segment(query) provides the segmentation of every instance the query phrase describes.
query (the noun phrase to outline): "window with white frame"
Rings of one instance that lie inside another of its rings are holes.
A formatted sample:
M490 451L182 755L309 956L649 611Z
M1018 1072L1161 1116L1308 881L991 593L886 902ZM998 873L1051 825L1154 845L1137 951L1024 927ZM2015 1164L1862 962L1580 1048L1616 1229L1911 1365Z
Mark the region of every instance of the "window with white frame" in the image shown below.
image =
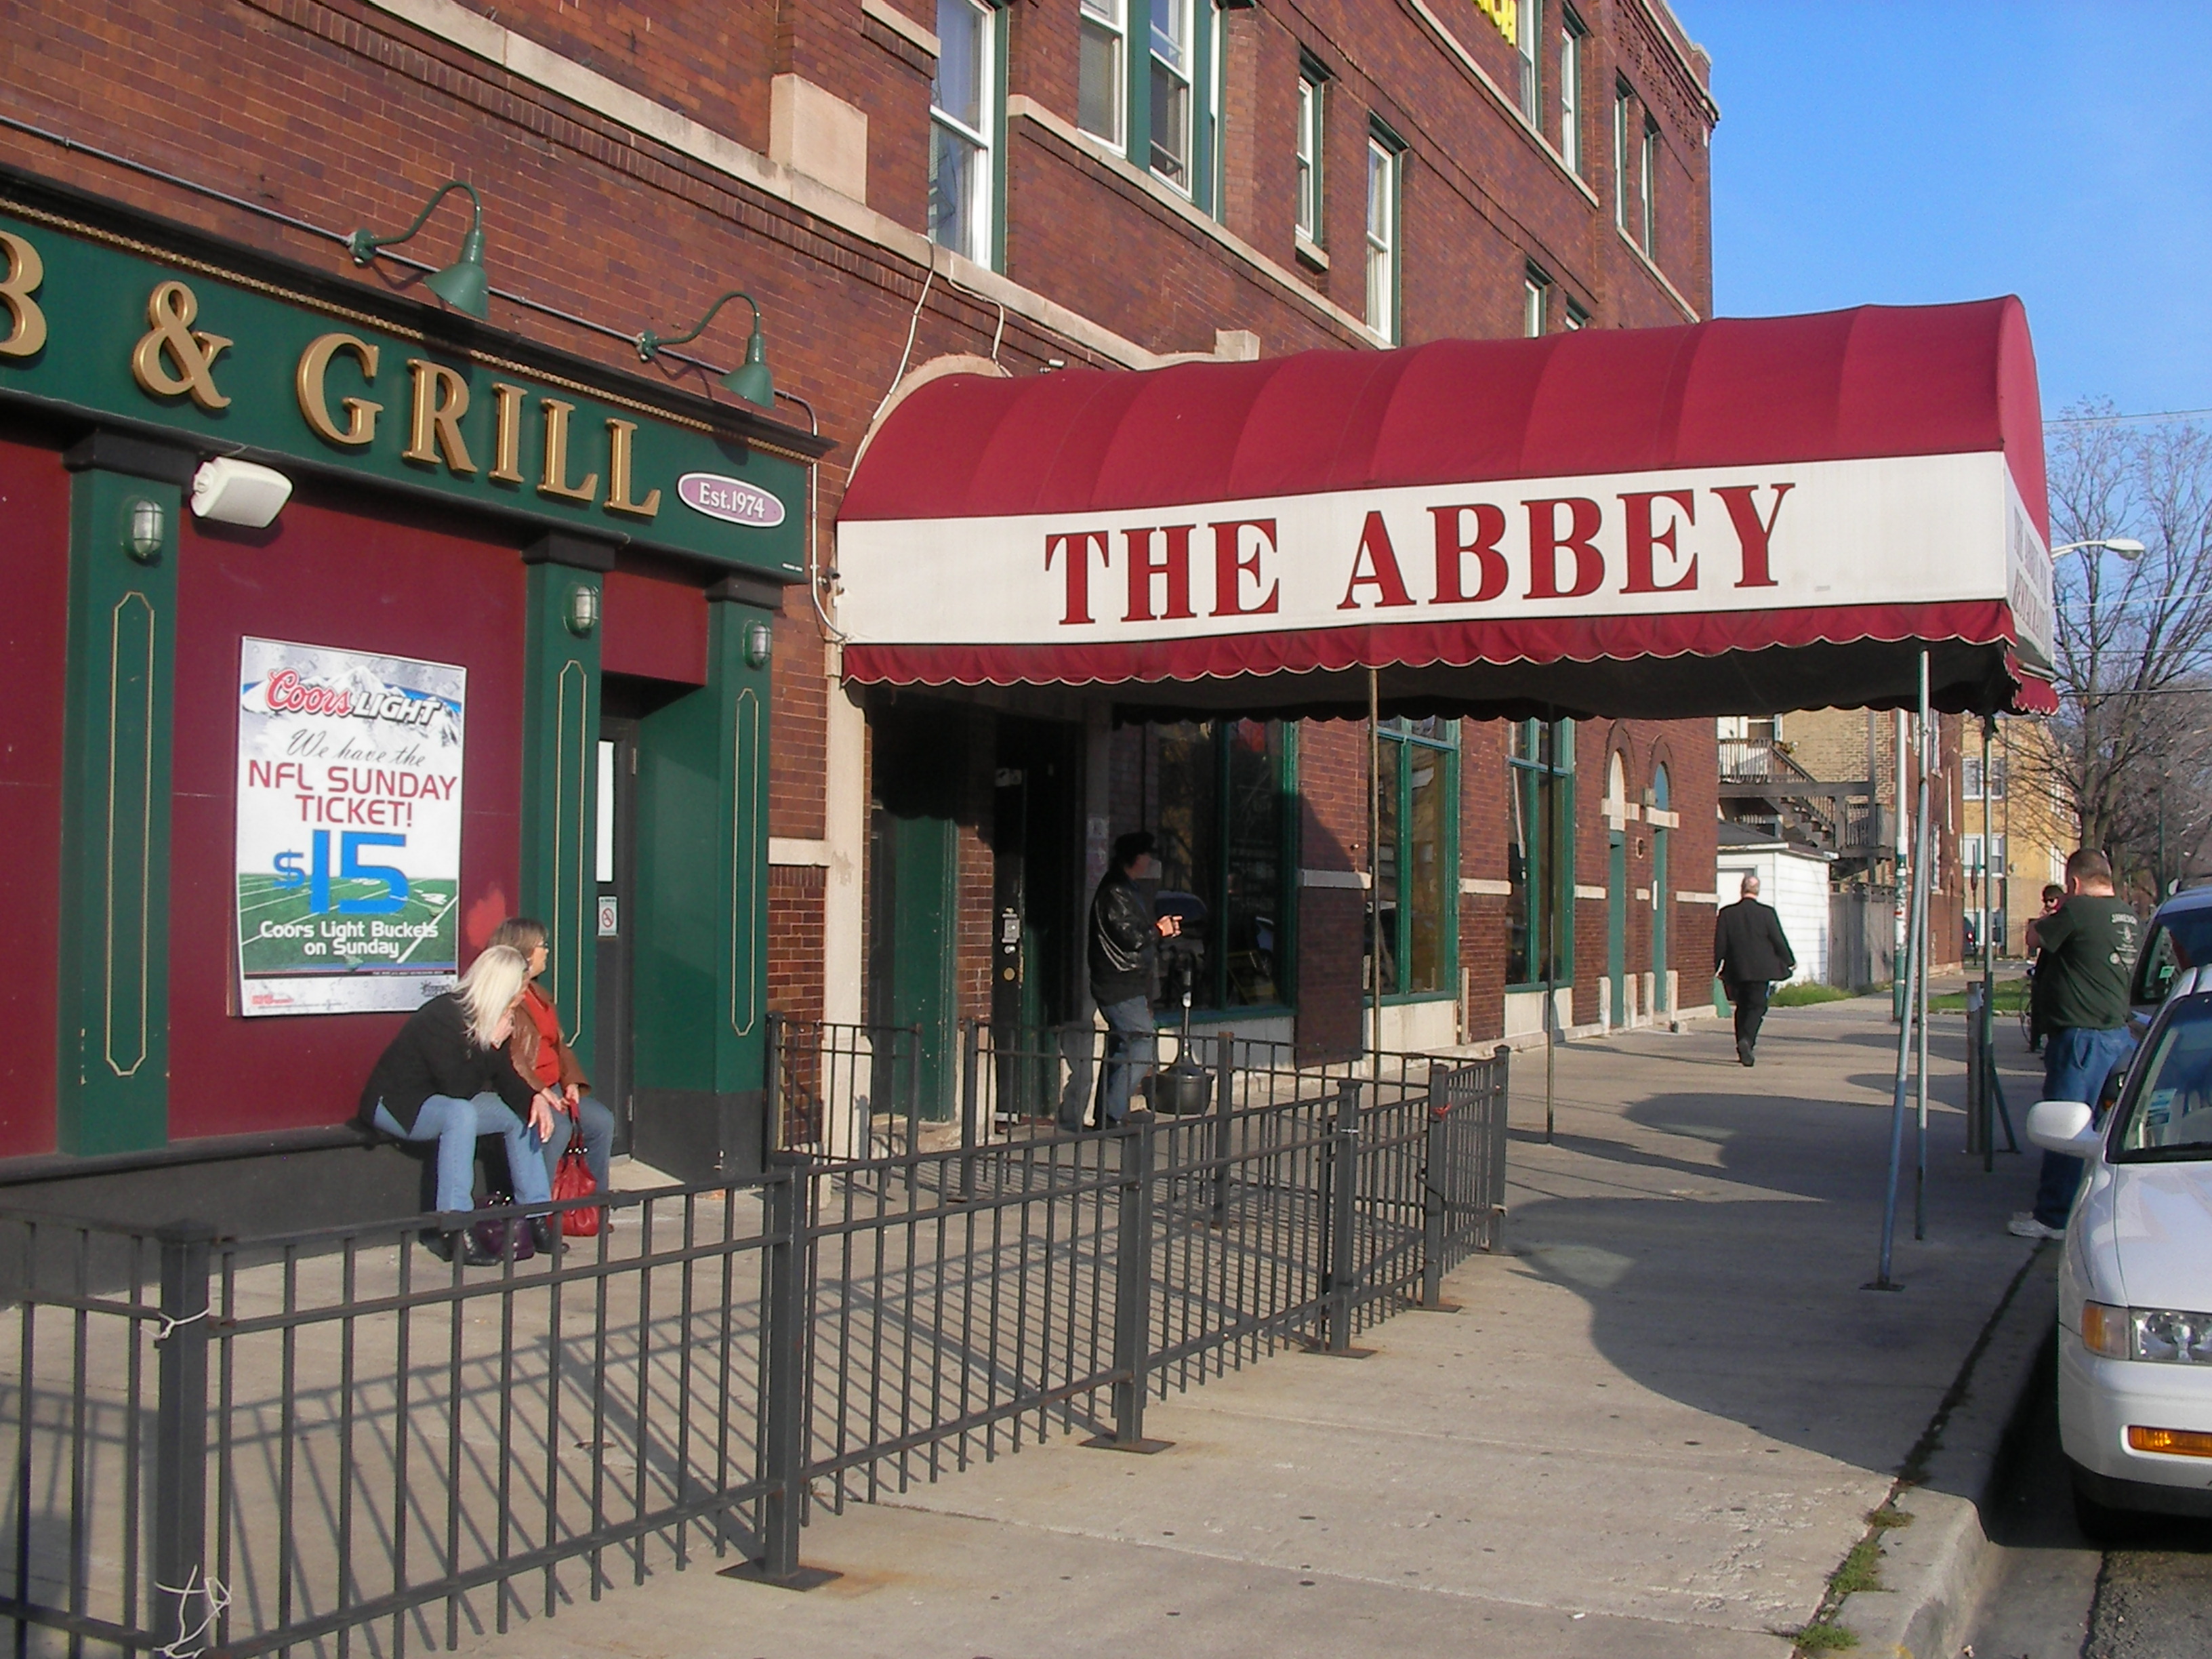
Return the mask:
M1520 0L1516 43L1518 50L1519 92L1521 108L1531 124L1541 128L1540 58L1542 38L1541 0Z
M1579 176L1583 165L1583 152L1581 89L1585 29L1574 15L1563 9L1561 18L1559 75L1561 110L1559 153L1569 171Z
M1127 0L1080 0L1079 20L1079 127L1118 149L1126 148L1124 131L1127 103Z
M1192 27L1193 0L1151 0L1150 49L1150 108L1151 167L1154 173L1188 194L1192 188L1193 80L1195 64Z
M1562 325L1566 331L1578 331L1589 323L1589 313L1581 306L1571 299L1565 302Z
M1984 799L1984 781L1983 763L1979 756L1969 755L1961 757L1962 799L1968 800ZM2006 786L2003 758L2000 756L1992 757L1988 769L1986 799L2001 800L2005 798Z
M1656 197L1659 152L1659 130L1648 116L1643 128L1639 158L1640 243L1645 253L1656 258L1657 222Z
M1325 76L1314 66L1302 63L1298 82L1296 149L1297 191L1297 234L1316 248L1323 244L1323 177Z
M929 191L929 233L932 240L981 264L990 264L993 240L992 149L998 113L994 11L978 0L938 0L937 25L940 50L932 90Z
M1370 134L1368 145L1366 223L1366 284L1365 319L1369 327L1394 343L1399 337L1397 294L1399 239L1400 152L1377 135Z
M1630 191L1631 180L1629 149L1632 95L1626 83L1617 83L1613 105L1613 140L1616 226L1625 234L1630 228Z
M1523 333L1526 337L1539 337L1546 332L1548 295L1551 282L1541 271L1532 266L1524 270L1523 299Z

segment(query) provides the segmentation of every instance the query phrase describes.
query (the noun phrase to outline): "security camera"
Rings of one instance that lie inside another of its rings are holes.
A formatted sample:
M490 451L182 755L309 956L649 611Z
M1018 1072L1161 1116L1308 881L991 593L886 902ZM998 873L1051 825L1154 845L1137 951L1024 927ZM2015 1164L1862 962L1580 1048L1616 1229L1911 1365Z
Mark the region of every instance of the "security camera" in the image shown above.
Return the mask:
M270 467L223 457L202 465L193 476L191 505L195 516L215 522L258 529L271 524L288 501L293 488L290 479Z

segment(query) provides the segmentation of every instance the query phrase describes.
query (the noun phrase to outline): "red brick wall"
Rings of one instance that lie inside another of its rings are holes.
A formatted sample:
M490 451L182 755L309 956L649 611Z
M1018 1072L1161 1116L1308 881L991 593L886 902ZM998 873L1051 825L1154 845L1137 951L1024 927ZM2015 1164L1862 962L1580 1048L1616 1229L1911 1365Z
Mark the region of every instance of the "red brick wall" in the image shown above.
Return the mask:
M770 872L768 897L769 959L769 1004L770 1011L799 1018L818 1018L823 1004L823 954L825 871L818 866L773 866Z
M605 325L611 337L495 299L489 324L634 371L633 332L687 326L719 292L741 285L761 302L777 383L806 399L837 449L820 470L823 561L848 467L902 363L992 349L1014 374L1091 356L1081 343L937 280L903 258L357 0L22 0L0 43L11 114L337 231L401 228L436 183L465 176L485 191L488 263L495 285ZM1708 150L1695 80L1635 0L1590 0L1584 98L1587 197L1407 9L1360 0L1273 1L1229 14L1223 215L1236 235L1355 317L1364 309L1364 137L1371 112L1406 139L1402 331L1407 340L1518 333L1522 270L1532 258L1608 327L1680 322L1680 312L1614 231L1608 130L1613 77L1625 76L1664 131L1660 263L1693 306L1709 306ZM870 207L910 228L926 222L928 65L849 0L734 0L721 7L579 6L559 0L466 0L481 15L757 152L768 148L771 76L799 73L867 115ZM1363 342L1109 167L1025 118L1007 124L1007 271L1018 282L1155 351L1210 349L1217 329L1250 329L1268 353ZM807 840L824 835L825 647L811 599L793 589L775 629L770 833ZM402 280L389 264L356 273L335 244L15 131L2 131L0 160L374 284ZM1364 867L1364 761L1355 726L1306 727L1306 867ZM1358 894L1312 888L1300 894L1300 988L1317 1045L1357 1042L1341 991L1358 977ZM969 745L960 869L962 1012L988 1008L990 743L987 721ZM1292 246L1292 114L1301 48L1329 67L1325 274L1298 264ZM1009 13L1008 88L1072 122L1076 107L1074 0L1026 0ZM818 966L819 891L777 878L776 1006L803 1006ZM1501 738L1469 728L1465 872L1503 875L1498 767L1480 757ZM1468 0L1433 0L1433 9L1502 88L1515 85L1511 51ZM1476 1011L1497 1006L1485 978L1502 959L1502 900L1464 904L1462 959L1476 972ZM1688 823L1711 815L1710 732L1702 786L1678 770L1678 872L1698 869ZM718 365L737 360L743 317L729 312L692 350ZM462 210L449 201L417 246L430 258L454 245ZM1557 40L1547 40L1545 132L1557 131ZM894 0L915 21L933 23L930 0ZM708 377L669 367L703 392Z

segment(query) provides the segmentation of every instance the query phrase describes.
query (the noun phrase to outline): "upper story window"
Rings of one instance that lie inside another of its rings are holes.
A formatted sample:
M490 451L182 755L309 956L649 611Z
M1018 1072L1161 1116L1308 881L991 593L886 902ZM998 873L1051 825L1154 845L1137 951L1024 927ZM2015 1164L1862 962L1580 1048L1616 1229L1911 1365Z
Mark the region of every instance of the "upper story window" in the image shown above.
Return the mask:
M1617 227L1626 234L1632 224L1630 215L1630 140L1632 94L1625 83L1616 83L1613 107L1613 132L1615 217Z
M1324 234L1322 161L1326 76L1311 64L1302 64L1298 81L1296 148L1297 192L1297 234L1310 245L1322 246Z
M1559 74L1560 94L1559 155L1569 171L1579 176L1583 169L1582 89L1583 46L1586 32L1574 15L1563 9L1561 17Z
M1370 133L1368 143L1366 224L1366 283L1365 319L1369 327L1394 344L1400 338L1399 296L1401 149L1378 133Z
M1642 132L1639 156L1640 243L1646 254L1656 258L1657 222L1656 191L1659 155L1659 132L1656 124L1647 116Z
M1520 0L1516 43L1518 54L1519 97L1522 110L1532 125L1541 127L1540 57L1543 30L1540 0Z
M1524 270L1523 313L1523 333L1526 337L1539 337L1546 331L1547 317L1550 280L1539 270L1532 266Z
M1193 133L1193 91L1195 62L1192 21L1193 0L1151 0L1150 63L1151 167L1155 174L1188 194L1192 188Z
M991 263L994 218L992 149L998 120L994 13L978 0L938 0L937 27L941 49L932 92L928 231L932 240L981 264Z
M1589 314L1586 309L1570 298L1565 303L1562 326L1567 331L1579 331L1589 323Z
M1116 149L1124 149L1127 106L1127 0L1080 0L1079 18L1079 127Z

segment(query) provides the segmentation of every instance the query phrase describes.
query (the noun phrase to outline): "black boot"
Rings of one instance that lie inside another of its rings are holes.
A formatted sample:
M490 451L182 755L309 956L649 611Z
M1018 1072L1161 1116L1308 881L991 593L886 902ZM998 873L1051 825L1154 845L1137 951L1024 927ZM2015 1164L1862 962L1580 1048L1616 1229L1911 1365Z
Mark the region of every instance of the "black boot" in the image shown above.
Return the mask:
M497 1265L501 1259L497 1254L483 1249L472 1228L464 1227L450 1231L426 1230L420 1237L424 1247L441 1261L452 1263L458 1250L462 1265L465 1267L485 1267Z
M529 1218L527 1223L530 1235L538 1254L550 1259L557 1255L562 1241L556 1218L546 1215L536 1215Z

